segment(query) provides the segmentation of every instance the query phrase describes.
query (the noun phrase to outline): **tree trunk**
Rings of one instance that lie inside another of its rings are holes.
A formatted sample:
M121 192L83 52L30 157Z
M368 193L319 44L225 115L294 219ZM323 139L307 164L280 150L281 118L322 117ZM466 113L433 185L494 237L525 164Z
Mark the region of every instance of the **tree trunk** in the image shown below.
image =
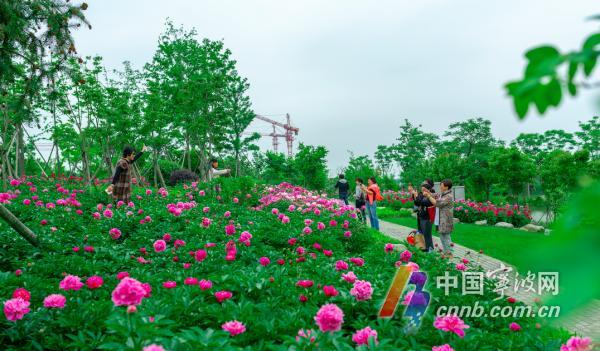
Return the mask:
M15 174L20 177L25 176L25 168L24 145L24 140L23 125L19 124L17 127L18 134L17 137L17 147L16 151L17 155L17 162L16 166L18 170Z
M0 217L6 221L16 232L35 247L39 247L39 242L35 234L5 207L0 203Z

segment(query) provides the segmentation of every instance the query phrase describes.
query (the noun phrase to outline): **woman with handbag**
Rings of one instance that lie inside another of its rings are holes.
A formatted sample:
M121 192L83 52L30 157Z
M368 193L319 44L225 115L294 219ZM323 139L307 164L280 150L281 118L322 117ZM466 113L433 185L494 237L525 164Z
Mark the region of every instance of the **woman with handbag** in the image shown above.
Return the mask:
M428 197L423 194L428 193L434 189L428 182L424 182L421 186L421 192L417 193L414 189L413 191L414 199L415 197L414 203L418 208L417 213L419 228L420 233L423 234L425 241L425 249L422 251L428 252L433 251L434 247L433 245L432 232L432 228L433 220L431 217L431 209L433 205Z
M362 178L356 178L355 183L356 183L355 192L355 207L359 213L361 221L364 223L366 222L366 218L365 207L366 203L365 198L365 192L363 191L364 183L364 182Z

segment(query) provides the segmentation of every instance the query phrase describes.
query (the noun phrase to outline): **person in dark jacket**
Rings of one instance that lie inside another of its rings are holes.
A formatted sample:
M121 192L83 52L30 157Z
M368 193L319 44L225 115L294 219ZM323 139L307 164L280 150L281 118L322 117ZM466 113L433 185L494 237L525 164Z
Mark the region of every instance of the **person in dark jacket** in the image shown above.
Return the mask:
M126 146L123 151L121 159L117 163L112 181L107 190L107 193L111 194L116 202L123 201L127 204L130 200L131 190L131 174L130 167L147 149L144 144L142 151L136 154L134 149L130 146Z
M339 193L339 199L343 200L346 206L347 204L348 206L348 196L349 188L350 188L349 184L345 178L344 174L339 174L339 179L335 185L335 188L337 188Z
M417 208L417 214L419 226L419 231L423 234L425 241L426 246L425 250L426 252L433 251L434 247L432 237L432 226L433 224L430 217L428 208L434 205L432 203L429 199L424 193L430 193L434 188L426 181L421 185L421 192L417 193L416 190L413 190L414 203Z

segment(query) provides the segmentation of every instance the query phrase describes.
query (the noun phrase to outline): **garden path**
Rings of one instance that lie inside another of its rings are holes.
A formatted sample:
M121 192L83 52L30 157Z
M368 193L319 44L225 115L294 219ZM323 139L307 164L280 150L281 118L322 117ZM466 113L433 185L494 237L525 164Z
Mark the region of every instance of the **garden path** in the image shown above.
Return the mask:
M600 301L596 300L584 308L571 314L565 318L561 318L559 325L580 335L590 337L596 342L600 341ZM504 267L511 271L507 276L514 279L509 285L513 288L516 269L505 262L478 252L458 244L454 244L454 258L451 260L456 263L460 262L464 258L469 259L470 264L481 266L484 272L488 272L495 271ZM380 231L387 236L399 240L405 240L409 233L415 229L400 225L380 220ZM533 304L536 298L540 296L535 292L528 292L521 288L514 292L514 289L508 289L504 292L506 296L511 296L527 304ZM433 238L436 249L441 246L440 239L434 236Z

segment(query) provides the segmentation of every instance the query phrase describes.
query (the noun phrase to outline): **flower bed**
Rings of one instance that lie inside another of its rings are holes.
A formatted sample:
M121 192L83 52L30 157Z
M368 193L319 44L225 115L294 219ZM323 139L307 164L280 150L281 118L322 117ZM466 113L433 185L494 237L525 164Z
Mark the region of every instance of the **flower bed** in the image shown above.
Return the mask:
M493 225L499 222L505 222L513 224L516 227L520 227L531 222L531 212L527 206L520 206L516 204L505 204L497 205L490 202L479 202L468 200L456 200L454 206L454 217L459 219L462 223L474 223L477 221L487 220L487 224ZM385 191L383 194L384 199L381 203L381 206L388 207L397 210L409 208L413 208L413 202L408 193L403 192Z
M1 222L2 244L0 251L0 295L4 304L4 317L0 323L0 344L5 348L60 350L71 349L160 350L236 349L248 346L258 349L298 348L349 349L359 346L390 350L404 349L427 350L447 344L458 350L507 349L509 344L515 351L535 344L539 348L555 349L570 336L533 318L489 319L465 318L462 325L455 320L434 318L433 311L440 305L469 305L477 301L492 305L508 305L514 302L504 299L496 300L490 284L486 284L484 296L463 295L457 290L448 295L436 287L434 278L448 271L460 277L460 271L478 269L467 259L459 266L412 249L399 255L356 220L351 208L290 184L259 190L251 182L235 180L223 184L223 198L216 197L199 183L156 191L136 189L134 203L109 205L101 188L84 188L80 182L72 181L57 184L30 178L13 186L0 200L38 234L44 248L40 250L31 247ZM401 306L392 319L378 319L378 310L399 264L426 271L430 278L424 288L433 297L418 334L404 335Z

